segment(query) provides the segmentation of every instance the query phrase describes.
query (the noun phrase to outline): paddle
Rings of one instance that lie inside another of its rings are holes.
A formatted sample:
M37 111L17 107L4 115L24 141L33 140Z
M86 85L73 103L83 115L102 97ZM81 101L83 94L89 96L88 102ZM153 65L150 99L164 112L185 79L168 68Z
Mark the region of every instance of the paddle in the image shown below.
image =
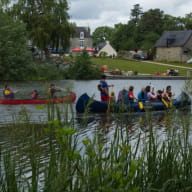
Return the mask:
M142 102L140 101L138 101L138 104L141 111L144 110L144 107Z
M162 98L161 100L167 109L168 107L169 109L169 104L166 100Z
M68 90L60 87L56 87L56 88L66 92L70 91Z
M18 93L19 91L20 90L17 90L13 91L13 93Z
M113 89L114 85L109 86L107 87L112 87L112 90L110 92L108 104L107 113L111 112L110 111L110 106L111 98L111 94L113 91Z

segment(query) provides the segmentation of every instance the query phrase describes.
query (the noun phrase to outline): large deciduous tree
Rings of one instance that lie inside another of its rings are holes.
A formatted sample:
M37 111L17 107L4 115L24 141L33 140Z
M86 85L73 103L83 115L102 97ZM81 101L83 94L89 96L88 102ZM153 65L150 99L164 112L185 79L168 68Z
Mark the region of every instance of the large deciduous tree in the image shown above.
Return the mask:
M135 25L131 24L119 24L115 25L115 28L112 34L111 43L113 46L117 51L122 50L131 50L137 48L137 42L135 40L135 32L136 28Z
M107 26L104 26L96 28L95 32L94 30L92 37L93 35L93 44L94 46L99 45L97 44L107 41L105 40L110 40L113 29L113 28Z
M27 48L26 43L26 34L25 25L18 22L14 22L12 19L0 10L0 80L20 80L27 79L29 72L30 74L31 53Z
M159 9L151 9L149 10L143 14L140 21L140 25L142 30L142 32L153 32L159 34L161 34L163 30L163 18L164 12Z
M180 17L176 17L166 14L163 16L163 24L162 28L163 32L165 30L181 30L185 29L184 20Z
M16 19L21 21L26 24L27 30L29 35L29 39L32 40L33 44L44 50L49 46L56 48L62 47L61 48L65 49L69 47L70 39L71 34L74 32L73 24L68 22L69 16L67 12L68 10L68 4L66 0L45 0L47 1L41 0L18 0L16 4L13 5L12 12L12 16Z
M190 13L185 15L185 18L183 18L183 21L185 24L186 29L192 29L192 12Z

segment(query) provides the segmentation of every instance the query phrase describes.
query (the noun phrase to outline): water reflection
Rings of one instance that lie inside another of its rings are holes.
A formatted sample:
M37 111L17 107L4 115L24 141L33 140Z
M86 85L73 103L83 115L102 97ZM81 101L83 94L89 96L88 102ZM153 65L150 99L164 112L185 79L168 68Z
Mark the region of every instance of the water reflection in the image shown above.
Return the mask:
M185 110L161 111L156 112L142 113L143 112L129 114L125 113L112 114L101 114L87 115L87 116L80 114L78 114L76 118L77 118L78 127L80 126L85 128L86 129L92 127L91 125L95 124L95 127L111 130L113 130L115 125L121 128L127 128L131 134L132 133L137 129L139 129L143 132L144 132L148 131L150 127L148 126L151 126L156 129L167 129L170 125L170 123L173 124L177 123L178 120L184 118L184 117L188 119L189 120L191 116L191 109L187 109Z
M133 145L137 143L137 139L141 136L141 138L146 139L150 130L152 131L158 136L160 140L164 139L173 130L182 132L186 125L190 125L191 126L191 111L174 111L170 112L166 111L159 112L145 113L123 114L119 113L115 114L75 114L75 103L67 110L65 105L56 105L60 110L60 116L57 115L55 110L55 119L60 118L61 122L73 121L73 125L76 131L76 135L78 138L78 148L79 150L83 148L82 141L88 139L100 139L101 143L107 147L111 144L110 142L118 133L123 139L131 140ZM27 178L30 178L31 174L29 158L32 148L34 149L34 155L38 157L40 165L41 166L47 162L50 156L50 149L49 147L50 141L56 145L55 133L47 132L48 110L47 105L28 105L22 106L0 105L1 114L0 117L1 130L0 135L0 147L2 150L2 155L7 149L14 153L20 153L18 160ZM96 88L98 83L97 79L92 81L54 81L55 84L63 88L72 86L73 91L77 93L77 98L86 91L91 95L95 95L96 99L99 99L99 93ZM42 95L46 89L45 83L49 84L51 82L41 82L35 81L33 82L7 82L15 89L20 88L21 91L19 97L25 98L35 88L40 88ZM139 91L141 87L149 83L149 80L109 80L109 83L115 85L114 90L116 95L120 89L129 85L135 85L135 92ZM151 80L152 84L157 88L161 88L168 84L172 86L177 96L181 91L184 81L165 81ZM0 85L2 88L6 82L1 82ZM32 146L34 137L35 139L35 146ZM26 122L30 122L30 124L24 123Z
M144 140L147 138L149 131L153 131L159 138L159 140L163 140L167 134L175 128L176 131L182 131L183 126L186 124L191 125L191 111L176 111L168 111L145 113L140 112L140 113L127 114L123 113L113 114L76 114L73 120L76 131L75 135L79 138L77 143L78 149L84 152L83 140L89 139L93 140L96 139L104 146L103 149L107 149L111 145L112 137L122 138L125 140L130 140L133 146L137 144L138 137ZM40 169L50 160L50 142L56 146L58 145L56 138L55 130L46 129L50 126L46 123L36 124L30 123L32 124L27 123L30 117L29 118L24 108L20 113L23 123L19 124L14 122L8 126L1 127L0 142L0 147L3 155L7 149L11 151L11 154L15 154L18 159L18 164L22 169L22 173L25 177L25 180L31 178L31 165L30 158L33 154L35 158L37 157ZM44 175L39 177L41 182L43 182Z
M191 115L191 110L180 111L179 110L175 111L163 111L147 113L122 114L101 114L87 115L87 116L80 114L76 116L77 122L77 128L81 127L80 131L81 130L89 130L89 131L97 129L97 131L101 131L103 135L108 135L109 139L111 134L112 135L113 135L115 128L121 129L125 132L129 132L129 137L134 137L141 132L143 133L148 132L150 128L153 128L153 130L162 134L168 130L170 126L176 126L182 122L178 122L179 119L186 118L185 120L183 119L184 122L190 121Z
M91 96L94 95L96 99L100 99L100 94L97 88L98 80L86 81L61 80L59 81L16 81L18 82L2 81L0 83L0 88L1 90L0 97L2 97L2 90L5 84L9 84L13 90L19 90L18 94L16 95L16 99L21 98L25 99L30 98L32 92L36 88L39 92L41 97L46 97L48 87L50 83L55 83L59 87L72 89L76 94L77 98L81 95L86 92ZM152 84L156 89L160 89L164 88L168 84L172 86L172 89L176 96L179 95L184 86L185 82L184 80L128 80L108 80L108 84L113 84L115 85L113 89L116 95L122 88L126 88L130 85L134 85L135 96L140 91L141 87L145 86L148 84ZM0 124L6 124L12 121L13 116L19 115L21 109L20 105L16 106L6 105L0 105L0 109L1 113L0 118ZM46 117L47 111L38 109L35 105L25 105L26 110L30 113L31 119L34 122L41 122L46 121Z

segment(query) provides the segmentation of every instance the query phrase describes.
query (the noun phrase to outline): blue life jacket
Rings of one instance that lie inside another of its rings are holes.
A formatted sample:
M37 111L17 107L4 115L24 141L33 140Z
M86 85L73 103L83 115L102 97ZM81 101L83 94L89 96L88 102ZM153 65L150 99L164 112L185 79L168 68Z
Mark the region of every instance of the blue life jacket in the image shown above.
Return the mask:
M147 99L147 92L145 91L141 91L139 92L137 98L138 96L138 101L146 101Z
M133 102L133 100L129 99L129 96L128 98L129 93L130 92L126 91L124 93L124 102L127 103Z
M100 81L100 83L102 87L103 88L107 88L108 90L108 84L104 81ZM101 95L108 95L106 92L102 91L101 90Z

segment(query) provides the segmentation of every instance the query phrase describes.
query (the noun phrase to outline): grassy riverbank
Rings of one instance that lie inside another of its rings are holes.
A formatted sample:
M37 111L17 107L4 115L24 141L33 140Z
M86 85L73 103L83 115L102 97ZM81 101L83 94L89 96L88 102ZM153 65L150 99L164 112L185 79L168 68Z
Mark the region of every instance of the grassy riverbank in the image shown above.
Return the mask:
M109 69L119 69L125 71L135 71L139 73L150 74L148 75L153 75L158 72L162 73L166 73L167 69L171 69L170 68L174 69L179 70L179 75L182 76L186 76L187 70L190 70L188 69L183 69L179 67L191 67L191 71L192 70L192 66L188 64L178 64L170 63L168 64L173 66L166 66L149 63L140 61L136 61L121 59L102 58L91 58L92 62L99 65L107 65Z
M145 61L145 62L133 60L122 59L100 58L89 57L87 54L76 57L66 57L52 58L46 61L40 61L36 59L33 66L33 70L31 70L30 75L25 78L31 80L51 80L74 79L83 80L94 79L99 78L101 73L100 66L104 65L108 66L108 69L113 70L118 69L122 71L128 72L129 71L133 71L133 74L138 74L148 76L157 76L157 74L155 73L166 74L167 69L173 69L179 71L179 76L186 76L188 70L192 70L191 65L183 64L176 64L170 63L166 65L163 63L149 63L152 61ZM92 65L90 63L97 65Z
M192 159L190 135L191 128L190 119L190 113L176 113L173 111L167 112L165 132L160 136L153 126L150 113L145 113L145 122L140 118L140 131L137 130L138 134L134 136L134 143L129 129L129 125L124 124L125 116L120 114L116 114L113 124L113 131L111 127L111 134L109 138L104 134L105 126L99 127L92 135L88 135L82 139L78 133L78 129L83 129L84 125L88 116L84 115L82 121L78 123L78 127L75 126L75 118L69 118L68 112L73 109L69 106L64 106L65 110L64 117L57 106L52 105L48 107L48 119L47 124L40 126L36 124L31 125L29 121L30 114L23 112L22 123L18 121L13 123L9 128L14 136L11 141L20 133L23 139L20 141L19 145L15 145L14 150L6 150L0 147L0 191L7 192L32 191L35 192L41 191L48 192L59 192L63 191L70 192L94 192L98 191L103 192L121 192L125 191L134 192L154 192L158 191L165 192L179 191L177 192L192 191L192 185L191 181L192 171ZM40 146L39 137L45 137L44 141Z

